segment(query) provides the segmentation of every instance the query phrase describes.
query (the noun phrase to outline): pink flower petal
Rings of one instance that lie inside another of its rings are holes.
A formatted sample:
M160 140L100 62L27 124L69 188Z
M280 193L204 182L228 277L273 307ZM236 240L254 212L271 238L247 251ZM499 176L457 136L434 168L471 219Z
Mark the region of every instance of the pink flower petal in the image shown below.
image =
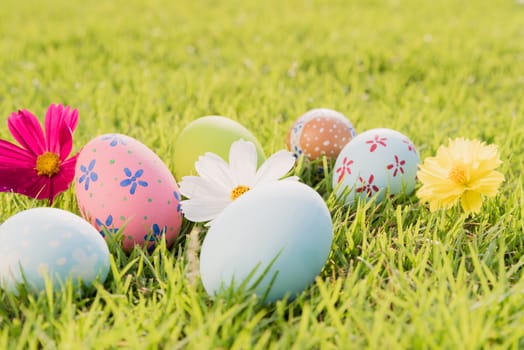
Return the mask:
M22 194L38 199L48 199L51 204L58 194L68 189L74 178L76 161L78 154L66 160L72 149L73 142L72 135L78 121L78 111L61 105L52 104L47 111L45 123L46 137L36 117L28 111L22 110L12 114L8 121L9 130L22 147L0 139L0 192L14 192ZM48 150L59 155L61 162L59 172L51 177L38 175L36 169L36 158Z
M66 106L64 109L63 113L64 117L64 120L70 129L72 133L75 131L78 121L78 110L76 109L71 110L71 106Z
M36 198L37 196L45 185L45 180L41 177L37 176L35 169L23 168L2 168L0 171L0 192L14 192Z
M35 156L45 153L45 140L43 131L37 118L30 112L26 110L21 110L11 114L8 120L8 126L10 131L13 136L20 144L23 148L31 152Z
M61 164L59 173L51 177L45 176L38 176L34 167L12 167L0 168L0 192L14 192L38 199L48 199L51 205L58 194L67 190L74 178L76 161L79 154L65 161Z
M48 126L48 122L50 122L55 118L61 117L59 119L63 120L71 131L72 134L76 128L78 121L78 110L76 109L71 110L70 106L64 106L60 104L51 104L48 109L45 119L45 123L46 131L49 130Z
M60 172L50 178L50 186L48 195L44 198L49 198L50 203L53 202L57 195L67 190L74 178L75 174L75 167L78 154L75 155L75 156L61 163Z
M49 204L52 204L53 200L53 184L51 180L52 178L45 176L38 176L38 181L35 182L35 185L34 190L38 191L35 197L33 198L40 199L47 199L49 200Z
M34 168L36 164L36 158L30 152L4 140L0 140L0 168ZM2 179L0 177L0 184L2 183Z
M51 152L58 154L60 154L61 145L60 142L60 135L62 127L64 123L62 114L63 106L51 104L48 109L45 118L46 149Z
M65 184L63 186L59 186L65 188L64 190L68 188L70 184L73 180L75 175L75 168L77 159L79 154L78 153L62 163L60 167L60 171L59 173L55 175L55 177L59 177L60 181L61 181ZM57 181L59 180L55 180L55 182Z
M74 178L74 173L77 155L76 156L62 163L59 173L51 177L45 176L37 176L35 169L14 169L12 168L0 169L0 192L14 192L38 199L48 199L50 204L54 201L58 194L67 190Z
M72 133L76 126L78 118L78 112L76 109L71 111L69 106L64 108L62 105L58 104L59 105L51 104L46 114L45 121L47 148L48 150L59 155L61 160L65 160L70 153L73 145Z
M68 157L72 150L73 144L73 136L71 130L67 125L64 121L60 129L59 137L60 149L58 153L62 161L66 159Z

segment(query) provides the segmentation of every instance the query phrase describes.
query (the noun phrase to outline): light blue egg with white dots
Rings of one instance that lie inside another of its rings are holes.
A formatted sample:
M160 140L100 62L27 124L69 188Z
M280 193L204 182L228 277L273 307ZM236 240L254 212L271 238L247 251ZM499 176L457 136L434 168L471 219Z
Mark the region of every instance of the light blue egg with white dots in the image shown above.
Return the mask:
M18 213L6 220L0 227L0 285L4 290L15 291L18 284L26 284L27 289L38 292L44 289L46 279L50 280L55 288L65 283L70 278L75 286L81 281L86 285L90 285L96 280L105 281L109 271L109 251L106 243L97 230L82 218L70 212L54 208L33 208Z
M330 252L333 238L333 229L331 215L321 196L310 187L302 183L291 181L279 181L250 190L228 205L213 222L203 242L200 257L200 271L203 284L208 294L215 295L231 288L236 289L242 286L247 289L254 289L254 293L259 297L270 302L286 297L294 298L310 285L321 271L327 260Z

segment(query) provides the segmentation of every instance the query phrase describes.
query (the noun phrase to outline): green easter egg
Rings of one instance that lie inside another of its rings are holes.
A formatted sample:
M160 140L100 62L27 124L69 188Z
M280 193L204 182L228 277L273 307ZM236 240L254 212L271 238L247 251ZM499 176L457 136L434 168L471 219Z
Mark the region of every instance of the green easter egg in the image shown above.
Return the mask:
M180 181L183 176L196 174L194 165L200 156L207 152L211 152L217 154L227 162L229 162L229 152L231 144L240 139L253 142L257 150L258 162L259 167L265 160L265 155L260 144L254 135L247 129L237 122L228 118L220 116L206 116L193 121L184 128L177 138L174 153L174 166L176 181Z

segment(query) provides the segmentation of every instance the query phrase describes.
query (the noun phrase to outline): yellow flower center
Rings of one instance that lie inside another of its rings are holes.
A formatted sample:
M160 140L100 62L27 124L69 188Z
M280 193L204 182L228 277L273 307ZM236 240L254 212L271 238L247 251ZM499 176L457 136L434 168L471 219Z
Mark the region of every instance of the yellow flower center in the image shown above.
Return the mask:
M466 173L466 168L462 165L457 165L453 166L449 173L448 177L453 181L458 184L460 184L465 185L467 180Z
M241 196L242 195L246 192L250 190L249 186L239 185L231 191L231 199L234 200Z
M58 155L54 153L50 152L46 152L41 155L37 157L36 164L37 175L41 176L43 175L51 177L59 172L60 166L60 159Z

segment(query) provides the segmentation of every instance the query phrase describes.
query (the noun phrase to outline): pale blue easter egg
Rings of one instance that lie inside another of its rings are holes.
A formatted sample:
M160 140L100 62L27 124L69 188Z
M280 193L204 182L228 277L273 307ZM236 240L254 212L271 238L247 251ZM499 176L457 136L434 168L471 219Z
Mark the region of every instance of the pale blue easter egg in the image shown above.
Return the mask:
M378 128L363 132L350 141L342 150L336 160L333 173L332 183L339 197L344 199L346 205L351 205L359 198L365 201L373 199L378 202L383 200L386 194L395 195L402 193L409 194L415 189L417 178L417 171L420 160L417 150L411 140L403 134L394 130L383 128Z
M81 280L86 286L91 284L98 278L102 283L106 279L109 269L109 251L105 241L97 230L86 221L74 214L60 209L52 208L33 208L18 213L6 220L0 227L0 286L5 290L15 291L18 284L26 284L29 290L39 292L45 288L45 279L49 280L55 288L65 283L69 277L76 286Z
M311 284L324 266L330 252L333 237L332 230L332 221L329 210L320 195L307 185L292 181L280 181L252 189L231 203L213 222L203 242L200 258L200 271L203 284L208 294L214 295L225 289L237 289L243 282L248 289L252 288L258 297L266 297L265 301L275 301L287 295L291 298L295 297Z

